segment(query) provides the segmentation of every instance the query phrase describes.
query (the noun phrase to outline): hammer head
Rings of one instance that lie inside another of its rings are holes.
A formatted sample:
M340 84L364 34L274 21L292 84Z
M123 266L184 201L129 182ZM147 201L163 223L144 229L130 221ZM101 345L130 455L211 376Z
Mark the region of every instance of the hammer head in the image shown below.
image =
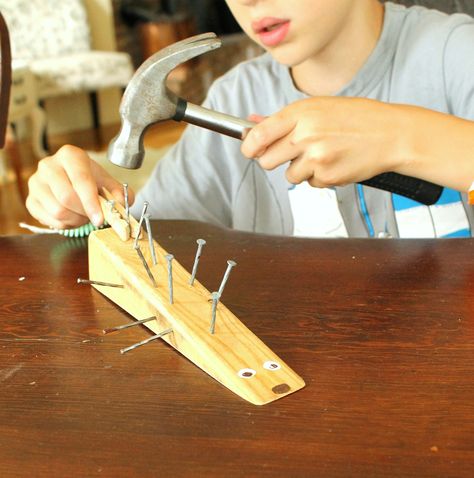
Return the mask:
M130 81L126 89L121 102L120 111L122 125L119 134L111 141L108 151L108 157L111 162L119 166L130 169L137 169L141 166L144 157L143 138L147 127L158 122L171 119L176 115L179 98L166 87L166 80L169 74L174 68L188 60L209 51L220 47L221 43L214 33L207 33L194 36L171 45L153 55L139 67Z

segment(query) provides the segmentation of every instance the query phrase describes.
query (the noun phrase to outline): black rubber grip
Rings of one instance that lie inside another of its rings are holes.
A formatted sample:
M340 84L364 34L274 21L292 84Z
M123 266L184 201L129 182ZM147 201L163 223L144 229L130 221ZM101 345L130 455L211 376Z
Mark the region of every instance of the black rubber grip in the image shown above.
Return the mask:
M398 174L399 173L387 172L360 183L362 184L380 189L401 195L419 202L425 205L431 205L436 203L442 194L443 187L423 180Z
M178 98L178 101L176 107L176 112L172 119L178 122L182 120L184 117L186 111L187 105L187 101L181 98Z

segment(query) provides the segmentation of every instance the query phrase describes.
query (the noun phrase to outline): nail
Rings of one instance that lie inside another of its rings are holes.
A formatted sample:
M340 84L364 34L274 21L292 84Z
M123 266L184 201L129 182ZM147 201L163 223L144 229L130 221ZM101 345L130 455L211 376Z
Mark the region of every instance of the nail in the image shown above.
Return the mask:
M123 183L123 188L125 207L126 219L128 224L130 225L129 208L129 204L128 187L128 183Z
M236 266L236 262L232 260L228 260L227 262L228 266L226 270L220 286L218 292L220 297L221 296L222 296L223 291L231 271L234 266Z
M200 258L203 246L207 243L204 239L197 239L198 248L197 249L191 275L189 282L190 285L193 285L196 276L198 265Z
M156 282L152 273L141 250L139 245L137 245L134 247L137 252L148 275L148 276L152 282L154 288L158 287L157 286Z
M172 332L172 328L170 328L163 331L158 334L151 337L142 341L120 350L120 353L123 354L129 351L139 347L148 343L164 336Z
M124 288L124 285L112 283L97 281L84 279L78 278L77 281L78 284L84 284L95 285L111 287L120 288Z
M148 206L148 202L145 201L143 205L143 207L141 215L136 233L135 242L134 241L134 246L135 248L138 244L138 241L140 237L141 233L141 228L144 220L144 216L147 210Z
M149 248L151 253L153 264L153 265L157 265L157 261L155 249L153 240L151 227L150 220L151 215L149 213L145 214L144 213L144 217L146 226L148 240L149 244Z
M217 305L220 298L220 296L219 292L212 292L211 296L212 300L212 312L211 316L210 333L214 334L215 330L216 316Z
M172 261L175 257L171 254L167 254L165 257L166 261L167 259L168 271L168 278L169 296L169 300L170 304L173 304L173 289L172 268Z
M131 323L114 327L105 329L103 330L103 334L107 334L113 332L122 330L142 324L143 324L152 320L156 320L155 316L135 321Z

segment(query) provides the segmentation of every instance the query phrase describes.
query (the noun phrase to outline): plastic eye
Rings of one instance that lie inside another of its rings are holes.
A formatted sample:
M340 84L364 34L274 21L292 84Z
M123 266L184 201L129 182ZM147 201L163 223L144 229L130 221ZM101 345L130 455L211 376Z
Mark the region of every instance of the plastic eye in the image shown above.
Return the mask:
M245 369L241 369L238 373L238 376L242 378L248 379L253 377L256 375L256 371L252 369L248 368L243 368Z
M277 370L281 368L280 364L277 363L273 361L266 361L263 365L264 368L268 370Z

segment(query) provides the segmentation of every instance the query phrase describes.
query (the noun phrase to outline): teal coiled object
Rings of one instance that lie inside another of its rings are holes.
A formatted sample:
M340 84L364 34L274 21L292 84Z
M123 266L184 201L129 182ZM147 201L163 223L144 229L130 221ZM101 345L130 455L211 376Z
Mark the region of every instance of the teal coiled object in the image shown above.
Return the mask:
M88 224L72 229L58 230L58 233L66 237L73 238L78 238L89 237L90 233L94 231L102 228L103 226L96 227L92 223L88 223Z

